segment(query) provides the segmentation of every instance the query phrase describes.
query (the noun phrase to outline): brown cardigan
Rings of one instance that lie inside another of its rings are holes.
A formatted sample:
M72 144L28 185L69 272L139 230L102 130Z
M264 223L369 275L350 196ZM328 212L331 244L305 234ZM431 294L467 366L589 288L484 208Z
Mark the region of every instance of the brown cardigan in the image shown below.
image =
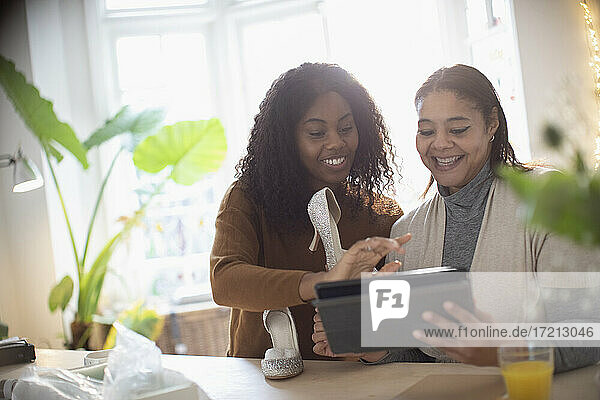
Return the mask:
M216 233L210 260L211 283L214 301L219 304L231 307L228 356L262 358L266 350L272 346L270 337L263 326L262 317L263 310L290 307L297 328L300 351L304 359L316 359L321 358L312 352L312 340L314 307L303 302L299 295L299 284L302 277L307 271L324 271L325 259L322 243L314 254L307 249L314 233L311 226L281 235L269 227L264 216L243 190L240 183L236 182L230 186L223 199L216 221ZM348 248L357 241L370 236L389 237L391 226L402 215L376 215L375 220L371 220L367 209L361 210L356 217L352 217L347 201L338 198L342 212L341 219L338 225L343 248Z

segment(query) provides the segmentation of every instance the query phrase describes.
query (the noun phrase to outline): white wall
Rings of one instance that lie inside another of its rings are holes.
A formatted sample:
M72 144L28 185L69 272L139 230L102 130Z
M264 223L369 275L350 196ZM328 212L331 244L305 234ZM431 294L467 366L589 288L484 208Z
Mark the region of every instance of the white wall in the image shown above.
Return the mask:
M51 242L49 221L46 206L46 195L43 189L25 193L11 193L12 173L9 169L1 169L0 174L0 318L9 325L9 334L28 337L38 346L46 347L50 346L57 347L63 341L57 337L62 331L60 316L50 314L47 305L47 296L54 281L54 260ZM1 2L0 11L0 53L14 61L29 80L31 80L31 66L26 19L25 4L19 1ZM0 98L0 153L13 153L20 143L25 153L41 168L43 164L39 145L16 114L6 97L2 94Z
M8 192L12 177L9 170L0 171L0 222L6 220L7 224L0 224L0 252L7 257L0 257L0 282L11 276L6 290L0 288L0 319L8 323L11 335L27 336L43 347L60 347L63 341L59 336L63 334L60 313L50 315L47 305L47 297L54 283L66 274L75 274L75 263L59 200L37 141L20 120L4 95L0 95L0 133L0 153L12 151L22 142L25 151L43 171L46 183L43 189L19 195ZM82 141L100 124L100 119L96 117L91 89L84 10L80 0L29 0L6 2L2 14L2 33L0 37L0 53L14 61L20 71L24 72L27 79L38 87L42 96L51 100L59 119L70 124ZM85 173L76 160L65 151L63 161L55 168L81 257L88 221L99 185L99 163L96 152L88 153L88 160L92 166ZM101 211L95 227L96 240L91 243L89 255L93 257L106 238L106 222ZM70 310L74 310L75 295ZM26 236L32 238L25 243Z
M594 130L586 127L579 116L571 115L571 111L585 114L590 119L597 118L594 91L593 73L589 65L589 56L583 10L577 0L513 0L515 22L521 65L526 108L532 154L533 158L545 160L551 163L560 163L563 156L555 154L550 154L543 144L542 131L546 121L563 121L562 125L575 140L590 153L593 149ZM596 26L600 23L600 16L596 0L588 1L593 7Z

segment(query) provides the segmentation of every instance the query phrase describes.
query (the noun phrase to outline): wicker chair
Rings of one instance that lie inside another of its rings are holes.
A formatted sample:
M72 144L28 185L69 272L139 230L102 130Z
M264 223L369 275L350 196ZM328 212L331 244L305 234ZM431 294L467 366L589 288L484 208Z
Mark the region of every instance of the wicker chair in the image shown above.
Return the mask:
M165 316L165 324L162 332L156 343L164 354L181 354L198 355L225 356L228 344L229 308L217 306L212 308L184 312L172 313Z

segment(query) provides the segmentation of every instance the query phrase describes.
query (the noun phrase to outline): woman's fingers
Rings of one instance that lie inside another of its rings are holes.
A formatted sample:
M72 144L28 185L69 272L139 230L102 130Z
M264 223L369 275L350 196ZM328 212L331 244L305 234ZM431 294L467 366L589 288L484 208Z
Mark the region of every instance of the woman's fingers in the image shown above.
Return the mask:
M317 343L313 346L313 351L314 353L322 356L333 357L333 354L330 349L327 342L326 341L322 341Z
M450 301L445 301L443 305L444 310L458 321L464 323L478 323L483 322L470 312Z
M363 272L372 272L373 268L380 260L391 252L404 253L402 245L409 241L411 237L410 233L400 237L394 238L372 237L357 242L350 247L344 254L340 260L330 272L329 276L331 280L339 280L352 279L358 277Z
M355 244L359 251L366 252L371 252L375 255L379 255L382 258L392 251L402 254L406 251L401 247L411 239L411 234L408 233L400 237L392 238L373 237L360 241Z
M319 355L325 356L328 357L334 357L336 356L331 350L327 341L320 341L313 346L313 352Z
M320 315L321 314L317 311L313 317L313 321L316 323L317 322L322 322Z
M317 312L313 317L314 324L313 325L313 332L312 337L311 337L314 343L323 342L321 341L326 341L327 339L322 321L321 322L320 314Z
M327 337L324 331L315 331L312 335L311 337L313 342L316 343L327 340Z
M416 339L432 347L439 347L437 348L446 347L452 347L452 342L447 339L441 338L431 337L425 334L423 330L419 329L414 331L413 329L412 336Z
M315 333L318 332L325 332L323 324L321 322L317 322L313 324L313 329Z
M401 245L394 239L379 237L373 237L362 240L361 240L352 245L348 251L349 254L356 256L360 255L364 255L364 253L370 253L378 255L382 257L386 255L390 252L395 250L399 252Z
M445 348L439 348L452 358L457 361L478 366L498 366L497 351L497 347L447 347Z
M394 238L398 244L399 245L401 246L405 244L412 239L412 234L410 233L408 233L404 235L399 237Z
M384 265L378 272L381 273L391 273L399 271L402 267L402 263L401 262L396 260L396 261L391 262Z
M446 329L450 329L458 331L458 325L455 321L451 321L436 313L431 311L426 311L422 313L422 319L425 321L435 325L440 328Z

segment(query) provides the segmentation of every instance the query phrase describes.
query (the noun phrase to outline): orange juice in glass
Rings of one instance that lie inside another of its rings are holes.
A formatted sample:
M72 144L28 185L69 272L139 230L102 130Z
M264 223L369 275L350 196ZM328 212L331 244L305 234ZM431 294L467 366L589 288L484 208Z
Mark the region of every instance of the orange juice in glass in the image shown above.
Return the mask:
M498 356L502 372L505 382L509 400L549 400L550 398L552 379L554 366L553 363L553 348L519 347L501 347L498 351Z

